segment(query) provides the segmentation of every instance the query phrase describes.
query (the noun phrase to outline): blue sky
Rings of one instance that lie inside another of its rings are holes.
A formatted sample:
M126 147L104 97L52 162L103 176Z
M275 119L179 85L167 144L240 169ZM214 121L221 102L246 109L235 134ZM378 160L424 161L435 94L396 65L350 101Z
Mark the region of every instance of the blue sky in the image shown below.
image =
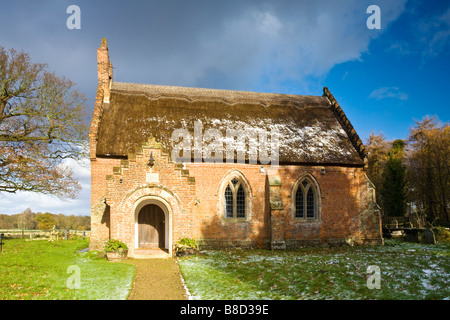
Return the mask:
M0 32L0 45L9 48L21 49L29 53L34 61L47 63L51 70L76 82L77 88L88 97L88 108L92 111L97 82L96 51L103 37L107 38L116 81L280 93L321 95L323 86L329 87L364 142L372 132L383 133L390 140L407 137L410 127L427 115L436 116L444 123L449 121L450 57L450 3L446 1L378 0L260 1L210 1L206 0L176 1L110 1L98 0L44 1L2 1L0 20L4 26ZM78 199L63 201L55 198L23 193L0 196L0 213L18 213L29 207L34 211L83 215L90 214L90 183L89 168L72 164L84 188ZM66 27L67 7L74 4L81 8L81 30L70 30ZM381 29L367 29L366 22L370 15L365 12L369 5L376 5L380 7Z

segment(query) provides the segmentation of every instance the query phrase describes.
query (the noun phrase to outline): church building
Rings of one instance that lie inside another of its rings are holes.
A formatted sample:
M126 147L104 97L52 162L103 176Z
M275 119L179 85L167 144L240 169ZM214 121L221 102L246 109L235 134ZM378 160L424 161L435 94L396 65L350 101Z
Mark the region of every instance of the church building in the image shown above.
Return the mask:
M226 248L230 247L284 249L313 246L351 244L382 244L381 219L373 185L367 176L367 155L364 146L344 112L328 89L324 87L322 96L263 93L115 82L105 38L97 50L98 66L98 86L90 131L91 189L91 250L102 250L106 241L113 238L125 242L129 247L128 256L137 258L150 249L159 249L173 256L176 242L184 237L196 240L201 248Z

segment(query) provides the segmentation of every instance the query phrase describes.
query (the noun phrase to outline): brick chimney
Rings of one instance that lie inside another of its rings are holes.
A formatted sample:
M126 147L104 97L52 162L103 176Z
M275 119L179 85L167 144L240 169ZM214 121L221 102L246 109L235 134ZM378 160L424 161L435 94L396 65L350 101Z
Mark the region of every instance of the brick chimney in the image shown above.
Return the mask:
M98 84L94 108L91 123L89 135L90 147L90 153L91 163L96 160L96 150L98 134L98 127L103 110L104 102L109 104L110 96L110 92L112 81L112 65L109 59L109 55L108 51L106 38L103 38L100 46L97 50L98 72Z
M107 44L107 39L102 37L102 41L100 46L97 50L98 70L98 89L103 91L103 102L109 103L110 95L110 90L113 79L112 65L109 59L109 54Z

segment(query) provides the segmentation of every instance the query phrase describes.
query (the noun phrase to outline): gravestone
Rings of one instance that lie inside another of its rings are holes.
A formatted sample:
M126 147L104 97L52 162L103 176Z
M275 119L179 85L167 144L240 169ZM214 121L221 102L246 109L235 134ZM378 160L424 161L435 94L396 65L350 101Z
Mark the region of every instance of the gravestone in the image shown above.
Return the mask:
M436 240L434 232L430 229L428 227L424 232L424 243L431 244L436 244Z
M405 229L406 236L406 240L410 242L419 242L418 231L419 230L413 229Z
M52 230L50 234L50 238L49 241L54 241L54 237L56 234L56 226L54 225Z

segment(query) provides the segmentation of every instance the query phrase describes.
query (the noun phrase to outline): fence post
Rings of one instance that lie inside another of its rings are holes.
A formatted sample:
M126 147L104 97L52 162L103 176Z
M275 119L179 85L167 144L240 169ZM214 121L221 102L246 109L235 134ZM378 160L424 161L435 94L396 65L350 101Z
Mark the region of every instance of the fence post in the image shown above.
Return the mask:
M4 235L2 232L0 235L0 253L2 253L2 247L4 243L3 242Z

